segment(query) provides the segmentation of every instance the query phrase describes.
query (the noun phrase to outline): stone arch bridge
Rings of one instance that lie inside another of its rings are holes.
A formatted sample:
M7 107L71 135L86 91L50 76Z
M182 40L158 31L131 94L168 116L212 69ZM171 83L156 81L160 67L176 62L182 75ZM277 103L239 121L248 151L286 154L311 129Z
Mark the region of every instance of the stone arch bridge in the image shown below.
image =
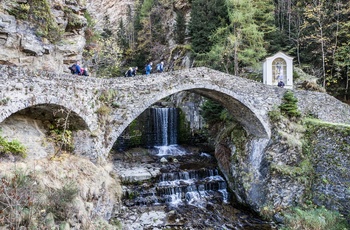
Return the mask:
M100 156L105 157L118 137L130 123L149 107L161 99L181 91L190 91L218 101L238 120L250 135L257 138L269 139L271 134L268 112L280 104L286 89L266 85L250 80L234 76L203 67L143 76L139 76L132 78L124 78L104 79L78 76L74 75L63 75L47 72L35 71L9 66L0 66L0 122L14 114L20 114L42 120L51 119L54 114L69 118L70 124L78 130L75 135L75 152L95 158ZM295 96L299 99L298 105L303 114L312 114L325 121L339 123L350 123L350 107L327 94L307 91L294 91Z

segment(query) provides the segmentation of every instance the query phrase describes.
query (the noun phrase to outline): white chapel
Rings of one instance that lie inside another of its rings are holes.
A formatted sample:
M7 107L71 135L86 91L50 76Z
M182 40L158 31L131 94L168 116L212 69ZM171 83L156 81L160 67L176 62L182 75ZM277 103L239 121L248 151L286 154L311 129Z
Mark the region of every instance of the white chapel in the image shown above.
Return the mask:
M269 85L273 85L277 86L279 81L281 80L285 83L285 88L293 89L293 57L291 57L287 55L282 52L279 52L274 55L266 58L265 62L263 64L263 83Z

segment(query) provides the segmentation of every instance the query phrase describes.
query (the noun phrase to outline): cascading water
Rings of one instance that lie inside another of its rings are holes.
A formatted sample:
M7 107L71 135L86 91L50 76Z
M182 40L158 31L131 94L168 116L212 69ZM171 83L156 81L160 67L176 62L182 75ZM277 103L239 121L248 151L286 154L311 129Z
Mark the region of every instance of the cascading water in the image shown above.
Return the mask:
M154 141L154 145L157 146L163 146L176 145L177 143L177 109L175 108L153 108L153 117L154 131L153 131L156 135L156 137Z
M157 194L162 197L163 197L166 203L176 206L180 204L188 204L201 207L209 200L213 198L213 197L222 199L223 202L228 203L228 195L226 182L224 180L219 174L217 169L202 169L198 170L182 171L176 172L164 173L161 175L159 183L157 185Z
M154 147L158 150L157 155L161 156L168 155L182 155L186 153L177 145L178 123L178 110L175 108L151 108L152 119L150 121L151 124L150 127L153 127L152 131L154 138L152 143L149 143Z

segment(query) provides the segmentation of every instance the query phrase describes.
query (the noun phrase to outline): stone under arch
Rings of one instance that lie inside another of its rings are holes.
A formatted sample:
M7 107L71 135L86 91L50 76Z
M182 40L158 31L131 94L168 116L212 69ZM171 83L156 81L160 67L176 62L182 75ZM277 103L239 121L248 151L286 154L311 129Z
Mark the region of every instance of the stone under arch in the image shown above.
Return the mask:
M16 114L25 116L29 117L33 119L45 121L57 121L57 119L60 119L67 120L67 128L73 130L84 130L89 128L87 124L82 117L74 111L65 107L61 105L55 104L38 104L26 108L16 112Z
M44 157L55 153L55 145L47 139L47 134L49 130L49 125L53 124L57 124L58 120L61 120L62 129L64 128L75 131L88 129L86 122L76 113L60 105L54 104L37 104L39 105L30 106L20 110L10 115L0 123L0 127L2 131L1 134L6 140L17 140L24 145L30 154L29 157L34 159Z

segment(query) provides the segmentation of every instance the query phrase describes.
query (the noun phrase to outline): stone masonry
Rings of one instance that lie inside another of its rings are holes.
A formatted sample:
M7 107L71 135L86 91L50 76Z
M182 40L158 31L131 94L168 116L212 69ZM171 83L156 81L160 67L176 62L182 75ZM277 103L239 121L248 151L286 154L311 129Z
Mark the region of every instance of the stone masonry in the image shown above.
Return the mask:
M231 112L247 131L250 135L260 138L269 139L271 134L268 113L280 104L286 89L270 86L203 67L146 76L139 76L132 78L101 79L74 75L61 75L50 72L32 71L23 68L7 66L0 66L0 104L1 108L0 117L0 123L8 117L25 109L36 108L48 112L54 113L54 108L64 108L69 111L72 122L80 132L85 132L82 138L76 138L76 153L86 155L95 158L99 156L106 157L118 137L128 125L150 106L163 98L181 91L190 91L218 101ZM312 114L322 120L337 123L350 123L350 107L327 94L307 91L293 91L299 101L298 105L303 114ZM101 112L106 107L110 109Z

